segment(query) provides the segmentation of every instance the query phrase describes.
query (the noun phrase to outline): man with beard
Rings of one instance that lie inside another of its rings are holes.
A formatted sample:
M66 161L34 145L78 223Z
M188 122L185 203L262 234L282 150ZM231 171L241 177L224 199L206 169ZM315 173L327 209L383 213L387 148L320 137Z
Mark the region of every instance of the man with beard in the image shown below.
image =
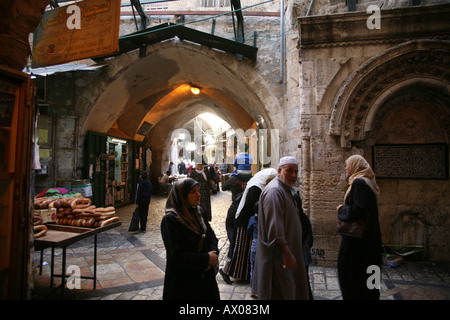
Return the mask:
M258 215L258 239L256 259L256 270L258 293L258 298L262 300L290 300L309 299L306 272L304 266L302 246L302 227L296 205L291 190L297 181L298 173L298 163L295 157L285 157L281 159L276 178L269 183L263 191L260 197Z

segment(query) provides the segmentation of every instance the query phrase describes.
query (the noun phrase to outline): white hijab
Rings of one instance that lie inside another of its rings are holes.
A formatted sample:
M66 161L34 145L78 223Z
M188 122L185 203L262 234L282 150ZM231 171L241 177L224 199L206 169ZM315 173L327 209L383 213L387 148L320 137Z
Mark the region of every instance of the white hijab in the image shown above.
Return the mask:
M273 168L267 168L269 169L264 169L256 173L254 177L251 178L247 184L246 189L245 189L236 212L235 219L238 218L238 217L244 206L246 201L246 197L249 189L254 186L255 186L263 190L270 180L274 179L277 175L277 170Z
M195 170L199 175L200 173L207 182L207 178L206 175L204 171L204 170L203 166L201 170L198 170L196 167Z

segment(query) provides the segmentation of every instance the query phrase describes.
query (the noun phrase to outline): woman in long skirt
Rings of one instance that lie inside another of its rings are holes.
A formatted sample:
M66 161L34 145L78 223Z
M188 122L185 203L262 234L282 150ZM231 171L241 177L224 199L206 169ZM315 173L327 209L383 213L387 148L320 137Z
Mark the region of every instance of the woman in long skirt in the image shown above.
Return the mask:
M354 238L343 235L338 255L338 276L343 299L348 300L359 299L378 300L380 296L379 288L369 288L367 284L367 279L371 274L366 272L368 267L374 265L381 268L382 254L382 245L380 227L379 223L377 199L379 194L379 189L375 179L375 175L367 161L361 156L357 155L353 155L346 160L346 168L349 184L347 191L344 197L344 205L337 206L338 214L338 219L345 221L358 221L363 220L365 224L364 232L362 238Z
M247 228L250 217L254 214L254 204L258 201L263 188L273 179L277 176L277 170L270 168L259 171L248 183L238 207L235 218L233 240L234 238L233 250L222 271L227 275L237 280L245 281L250 280L251 263L250 262L250 254L252 239L252 235L248 233Z

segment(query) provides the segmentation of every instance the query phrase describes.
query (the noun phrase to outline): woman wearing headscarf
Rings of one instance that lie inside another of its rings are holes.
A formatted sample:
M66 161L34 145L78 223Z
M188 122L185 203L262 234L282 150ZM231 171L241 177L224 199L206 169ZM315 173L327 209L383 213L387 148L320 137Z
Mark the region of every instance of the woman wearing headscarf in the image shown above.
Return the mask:
M250 179L239 203L235 216L233 239L230 245L227 261L221 273L225 280L226 276L234 278L238 280L249 280L251 268L250 259L250 253L252 238L251 234L248 233L247 228L250 217L254 214L254 204L258 201L262 191L269 182L277 176L277 170L273 168L264 169L256 173L254 177Z
M338 219L344 221L358 221L363 220L365 224L364 232L362 238L354 238L343 235L338 256L338 274L342 295L344 300L351 299L379 299L380 294L378 289L369 289L367 283L368 277L372 275L367 269L370 265L375 265L381 268L382 258L382 247L381 234L378 215L378 208L377 199L379 195L379 188L376 182L375 175L367 161L361 155L353 155L346 160L346 170L349 186L344 197L344 204L337 207L338 215Z
M202 163L197 163L195 170L192 171L190 177L199 183L199 191L201 195L200 205L204 211L204 216L207 221L212 221L211 199L212 189L210 183L210 176L208 170L205 171Z
M207 221L202 217L202 208L199 206L200 202L199 183L189 178L175 183L168 197L165 210L166 214L161 221L161 233L167 253L163 295L163 300L186 300L203 300L212 299L219 300L220 296L216 279L216 267L218 263L218 241L214 232Z

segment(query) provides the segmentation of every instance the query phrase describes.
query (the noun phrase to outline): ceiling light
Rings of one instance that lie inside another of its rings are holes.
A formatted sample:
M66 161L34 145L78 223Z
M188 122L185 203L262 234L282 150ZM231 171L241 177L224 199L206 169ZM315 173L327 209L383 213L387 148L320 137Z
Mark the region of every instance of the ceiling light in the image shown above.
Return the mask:
M110 140L113 142L125 144L127 143L127 141L119 139L113 138Z
M198 95L200 93L200 89L197 87L191 86L190 91L191 89L191 91L194 95Z

